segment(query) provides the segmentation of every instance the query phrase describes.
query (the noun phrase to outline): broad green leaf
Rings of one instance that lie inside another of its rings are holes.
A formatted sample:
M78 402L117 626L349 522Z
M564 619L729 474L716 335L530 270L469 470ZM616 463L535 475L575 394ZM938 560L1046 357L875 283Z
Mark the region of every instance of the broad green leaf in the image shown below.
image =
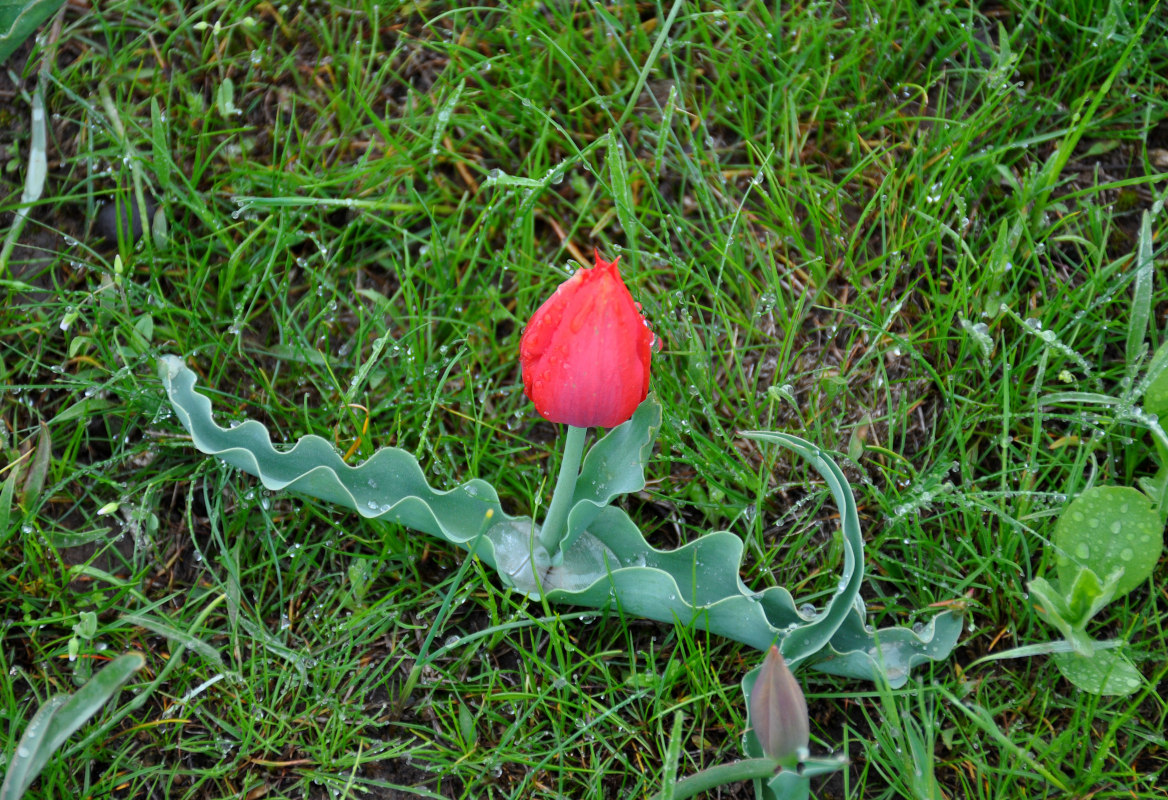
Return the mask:
M64 0L0 0L0 66L3 66L20 45L26 40L63 5ZM16 65L6 65L12 68Z
M1089 658L1075 653L1058 653L1053 656L1055 663L1062 674L1072 683L1086 692L1101 695L1126 696L1137 692L1143 683L1143 678L1131 662L1121 652L1109 650L1096 650Z
M18 800L43 769L52 755L111 698L115 695L125 681L145 665L145 657L139 653L128 653L113 660L72 695L57 695L49 698L29 723L8 765L8 772L0 789L0 800Z
M810 779L790 770L784 770L765 782L768 800L807 800L810 796Z
M447 492L431 488L414 456L398 448L382 448L360 466L347 465L329 441L318 436L305 436L292 449L277 451L263 425L251 420L226 430L212 420L210 400L194 391L195 375L174 356L160 359L160 374L179 420L190 433L195 447L259 478L267 489L295 491L355 510L362 516L395 522L468 548L488 514L501 535L510 531L502 527L515 522L522 529L531 525L504 513L493 486L476 479ZM486 543L478 549L478 557L495 567L495 548Z
M1102 486L1090 488L1069 504L1056 523L1052 539L1057 551L1057 569L1064 593L1068 593L1078 574L1078 567L1088 565L1099 575L1107 575L1117 570L1124 570L1115 589L1115 597L1121 597L1142 583L1151 575L1162 549L1164 526L1147 496L1131 487Z

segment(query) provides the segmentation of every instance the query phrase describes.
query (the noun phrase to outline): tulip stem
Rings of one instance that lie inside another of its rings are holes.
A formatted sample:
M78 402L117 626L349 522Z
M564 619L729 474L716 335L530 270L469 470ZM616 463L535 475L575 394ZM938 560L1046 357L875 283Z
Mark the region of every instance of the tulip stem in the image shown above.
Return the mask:
M568 513L570 509L582 458L587 431L585 427L568 426L559 473L550 504L539 533L539 541L553 558L557 556L560 542L564 535Z

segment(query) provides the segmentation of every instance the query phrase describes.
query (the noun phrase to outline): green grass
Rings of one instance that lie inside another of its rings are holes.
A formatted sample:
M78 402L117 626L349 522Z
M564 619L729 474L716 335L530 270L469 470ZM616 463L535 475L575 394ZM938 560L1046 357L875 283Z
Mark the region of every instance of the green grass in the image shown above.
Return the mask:
M416 453L436 487L483 477L517 514L547 505L558 435L523 396L517 360L521 326L579 256L621 254L623 273L661 340L652 385L666 412L646 491L623 501L656 546L674 546L710 529L731 528L748 542L747 584L788 586L802 602L832 591L839 552L825 489L807 468L737 436L744 429L787 429L837 453L855 488L869 547L867 598L877 624L924 623L940 604L965 608L967 626L957 653L895 692L801 670L812 716L812 751L846 751L850 769L813 785L815 797L1162 797L1168 780L1168 600L1163 559L1149 583L1104 611L1092 630L1126 638L1149 687L1130 698L1092 698L1066 683L1046 656L967 666L980 656L1055 636L1027 600L1026 581L1053 571L1050 528L1067 499L1093 483L1130 485L1153 472L1151 436L1105 409L1045 405L1044 396L1071 389L1122 395L1165 334L1162 177L1168 144L1168 26L1154 4L1006 3L984 12L948 2L828 4L525 4L473 7L359 2L351 7L217 2L182 11L170 4L94 3L94 13L67 12L46 91L50 178L4 274L0 315L0 480L17 474L9 529L0 533L0 758L11 759L24 724L48 695L72 689L110 655L140 649L148 666L62 750L31 791L34 797L371 797L544 798L643 797L659 789L675 711L684 711L682 774L739 757L745 714L737 682L761 654L704 633L522 600L448 546L298 496L268 495L252 480L194 452L164 405L152 359L176 352L198 369L222 419L261 418L281 441L317 432L360 457L391 443ZM40 45L10 61L0 83L0 221L19 205ZM159 200L169 227L166 244L99 244L87 228L99 204L141 188ZM1157 265L1147 335L1132 310L1134 250L1143 212L1152 211ZM98 630L70 663L67 644L82 611L97 613ZM360 386L349 383L386 331L394 340ZM439 629L414 692L401 691L432 627ZM181 659L141 706L115 719L174 659Z

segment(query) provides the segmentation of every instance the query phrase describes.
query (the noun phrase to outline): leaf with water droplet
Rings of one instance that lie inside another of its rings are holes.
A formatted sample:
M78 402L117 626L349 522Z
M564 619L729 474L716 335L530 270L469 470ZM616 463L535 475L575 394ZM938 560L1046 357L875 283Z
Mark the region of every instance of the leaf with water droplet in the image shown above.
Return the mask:
M1058 653L1053 656L1054 660L1060 671L1070 682L1084 691L1100 695L1125 696L1132 694L1138 690L1142 684L1142 676L1130 661L1121 652L1098 650L1088 658L1075 653Z
M1101 486L1085 491L1069 505L1056 523L1052 540L1057 550L1058 575L1064 592L1070 593L1079 573L1078 567L1089 565L1096 575L1107 575L1122 569L1114 597L1121 597L1134 589L1149 577L1158 559L1162 546L1163 524L1147 496L1131 487Z

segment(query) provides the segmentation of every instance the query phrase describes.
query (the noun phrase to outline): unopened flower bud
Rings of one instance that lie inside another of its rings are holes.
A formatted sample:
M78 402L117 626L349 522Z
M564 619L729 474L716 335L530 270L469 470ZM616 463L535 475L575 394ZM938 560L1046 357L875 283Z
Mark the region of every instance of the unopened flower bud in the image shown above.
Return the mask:
M794 767L806 754L809 742L809 720L806 700L798 683L786 665L777 647L772 645L758 674L750 699L750 718L753 729L764 754L787 767Z
M648 394L653 335L620 275L617 261L607 262L596 251L594 268L582 268L558 287L554 294L534 312L520 339L520 360L525 393L533 402L538 413L549 421L577 427L614 427L628 420Z

